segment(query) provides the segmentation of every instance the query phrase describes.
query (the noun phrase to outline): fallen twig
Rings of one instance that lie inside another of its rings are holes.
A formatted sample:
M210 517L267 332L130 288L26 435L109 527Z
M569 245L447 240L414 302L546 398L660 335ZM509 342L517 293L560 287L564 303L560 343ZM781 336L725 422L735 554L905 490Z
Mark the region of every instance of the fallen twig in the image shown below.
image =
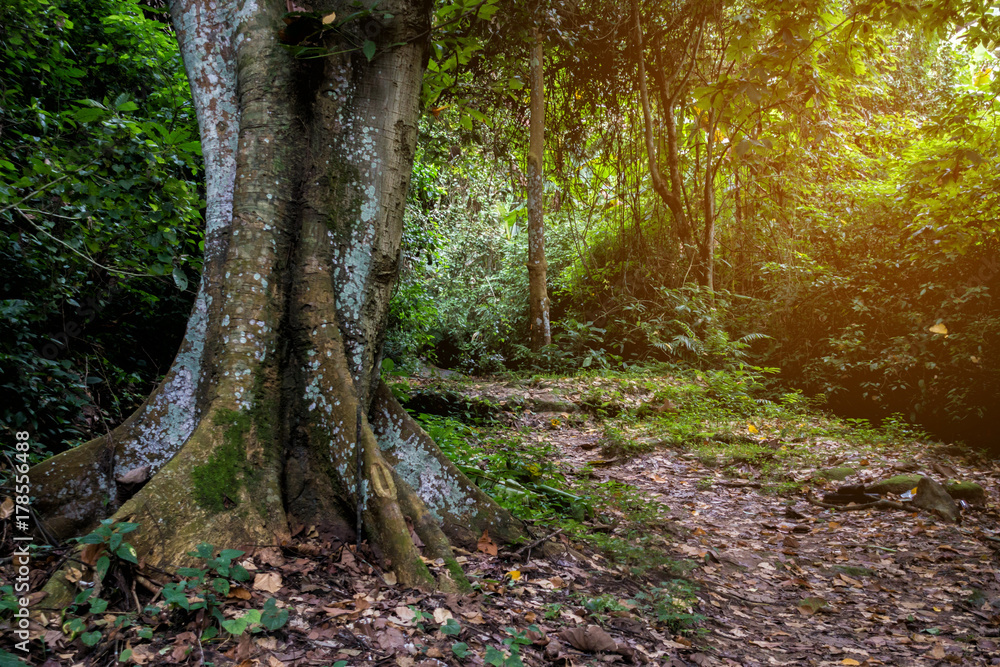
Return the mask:
M725 597L738 600L746 604L752 605L763 606L776 604L775 600L767 602L751 600L735 593L730 592L720 588L716 588L712 593Z
M523 553L530 550L545 541L563 532L566 528L561 528L521 548L514 553L515 556L519 556Z
M735 482L716 482L719 486L735 488L755 488L757 489L762 488L762 484L759 482L745 481L741 482L737 481Z
M890 509L911 512L915 509L898 502L886 500L879 500L874 502L851 505L837 505L823 502L816 499L812 494L807 492L805 496L809 503L825 508L843 511L852 511L870 509Z

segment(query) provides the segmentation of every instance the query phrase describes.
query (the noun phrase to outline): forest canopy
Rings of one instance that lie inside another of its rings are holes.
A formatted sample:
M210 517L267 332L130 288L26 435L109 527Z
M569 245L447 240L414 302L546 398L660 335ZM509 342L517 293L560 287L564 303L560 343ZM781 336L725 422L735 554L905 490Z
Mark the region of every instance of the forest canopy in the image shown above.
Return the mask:
M850 415L877 418L899 413L938 431L985 442L995 435L985 414L997 390L996 262L997 222L997 8L981 3L644 3L639 14L649 118L644 124L632 8L619 4L557 2L500 7L442 2L424 89L418 153L406 212L403 275L393 297L387 355L398 366L423 358L466 372L626 367L656 360L701 365L742 362L782 369L777 379ZM181 334L199 269L199 158L193 109L164 10L136 3L43 3L23 0L4 6L2 211L4 266L4 428L29 425L46 436L52 452L126 418L166 368L175 344L149 332ZM527 347L526 166L529 24L541 28L545 40L546 124L544 204L554 343L538 353ZM655 170L643 137L648 123Z

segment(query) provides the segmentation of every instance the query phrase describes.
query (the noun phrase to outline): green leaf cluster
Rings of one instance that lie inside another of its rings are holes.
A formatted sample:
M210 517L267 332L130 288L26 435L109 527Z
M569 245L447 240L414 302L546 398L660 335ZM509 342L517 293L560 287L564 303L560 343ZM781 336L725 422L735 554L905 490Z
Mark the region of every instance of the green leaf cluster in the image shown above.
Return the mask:
M176 44L164 13L158 16L134 0L13 0L0 6L0 293L0 416L1 429L30 430L41 445L32 453L41 458L125 415L141 402L176 350L201 264L201 159L196 119Z

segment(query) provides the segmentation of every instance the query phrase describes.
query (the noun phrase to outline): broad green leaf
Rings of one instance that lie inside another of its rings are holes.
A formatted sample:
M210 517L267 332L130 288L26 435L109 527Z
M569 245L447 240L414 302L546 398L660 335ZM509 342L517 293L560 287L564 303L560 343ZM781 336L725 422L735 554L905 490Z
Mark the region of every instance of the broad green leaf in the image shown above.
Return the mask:
M363 45L362 50L368 61L372 60L376 52L377 47L374 41L370 40L366 40Z
M124 560L134 564L138 564L136 552L133 546L127 543L125 543L118 548L115 552L115 555Z
M249 623L245 617L239 617L241 618L228 619L221 624L224 630L230 634L236 636L242 635L246 630L249 624Z
M74 114L75 120L85 123L93 121L101 117L105 114L104 110L97 108L80 108Z
M461 625L453 618L448 618L445 624L441 625L439 629L442 634L456 636L461 633Z
M188 280L185 274L179 267L175 267L172 272L173 279L177 287L182 291L186 291L188 287Z
M505 657L504 653L491 646L487 646L485 652L484 661L485 663L494 667L504 667Z
M265 604L261 613L260 622L266 630L271 631L281 628L287 623L289 613L287 609L278 609L274 598L270 598Z
M17 656L5 650L0 649L0 667L29 667L27 663L26 663Z
M95 572L98 580L103 580L109 569L110 565L110 559L106 554L99 557L95 565Z
M228 595L230 588L230 584L228 580L223 578L215 578L212 583L214 590L222 595Z

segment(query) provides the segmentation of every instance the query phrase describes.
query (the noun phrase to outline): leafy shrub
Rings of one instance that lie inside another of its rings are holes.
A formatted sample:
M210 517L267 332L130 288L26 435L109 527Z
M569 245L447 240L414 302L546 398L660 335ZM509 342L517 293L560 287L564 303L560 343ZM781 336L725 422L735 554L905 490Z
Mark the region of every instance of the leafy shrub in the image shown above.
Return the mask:
M41 446L35 453L39 458L123 420L144 398L175 353L193 297L192 286L200 269L202 200L197 181L201 166L196 120L176 45L168 26L148 18L137 1L14 0L0 6L0 292L0 421L4 430L29 430Z

